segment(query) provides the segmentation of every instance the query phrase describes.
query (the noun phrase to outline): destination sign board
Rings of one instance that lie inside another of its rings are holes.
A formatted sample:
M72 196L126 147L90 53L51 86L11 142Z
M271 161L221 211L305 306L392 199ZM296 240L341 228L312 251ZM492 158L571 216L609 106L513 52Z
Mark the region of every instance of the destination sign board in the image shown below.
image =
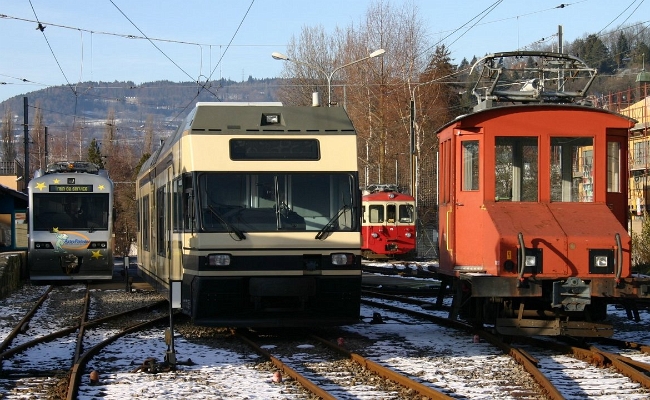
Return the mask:
M93 185L49 185L49 191L52 192L93 192Z

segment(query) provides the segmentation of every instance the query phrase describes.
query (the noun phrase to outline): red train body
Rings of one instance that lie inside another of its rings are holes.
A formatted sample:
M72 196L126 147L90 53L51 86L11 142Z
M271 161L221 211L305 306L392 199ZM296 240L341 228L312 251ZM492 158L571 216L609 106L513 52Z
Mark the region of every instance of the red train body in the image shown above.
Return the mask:
M583 96L581 89L563 94L545 86L541 78L535 85L518 87L503 81L491 84L481 97L483 108L458 118L439 130L439 223L440 273L457 288L453 314L461 314L473 321L492 324L499 333L513 335L538 335L609 336L614 332L606 320L607 304L620 302L629 305L630 300L650 297L648 280L634 277L631 270L631 240L627 230L627 175L628 133L635 121L603 109L567 103ZM536 57L537 67L545 69L540 77L548 77L553 67L557 77L557 65L573 65L588 71L577 58L551 53L516 52L491 55L481 60L482 77L508 78L503 69L506 56ZM507 101L507 106L490 107L490 102ZM531 72L520 64L519 77Z
M379 259L383 258L398 259L405 259L415 256L416 242L415 200L412 196L398 192L396 185L372 185L363 192L362 199L363 210L362 231L362 256L368 259Z

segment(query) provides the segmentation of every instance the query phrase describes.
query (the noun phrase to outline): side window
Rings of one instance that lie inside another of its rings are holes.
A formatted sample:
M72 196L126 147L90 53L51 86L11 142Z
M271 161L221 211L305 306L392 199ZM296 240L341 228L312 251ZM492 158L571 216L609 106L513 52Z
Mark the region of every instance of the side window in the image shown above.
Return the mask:
M475 140L471 140L462 142L462 191L475 191L479 189L479 142Z
M182 205L182 199L183 187L181 178L178 178L173 181L173 204L174 204L172 217L173 229L174 232L177 232L182 229L182 218L183 212Z
M369 208L369 215L370 223L379 223L384 222L384 206L382 205L370 205Z
M620 193L621 189L621 164L620 143L616 142L607 142L607 191L611 193Z
M160 187L162 188L157 189L156 195L157 223L157 236L156 241L157 251L159 255L164 256L166 255L165 237L165 213L168 206L165 201L165 192L164 187Z
M142 242L143 249L149 251L150 249L150 204L149 195L145 195L142 200L142 213L141 217L142 227L141 231L142 233Z

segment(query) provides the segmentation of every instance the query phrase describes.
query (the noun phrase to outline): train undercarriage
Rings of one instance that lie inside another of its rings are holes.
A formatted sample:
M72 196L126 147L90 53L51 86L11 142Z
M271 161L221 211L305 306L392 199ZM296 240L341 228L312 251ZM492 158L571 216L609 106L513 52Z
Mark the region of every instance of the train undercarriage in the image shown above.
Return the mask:
M603 282L596 280L588 281L577 278L570 278L563 280L528 280L522 283L512 279L467 275L453 281L454 298L450 315L452 319L461 318L479 327L485 328L492 326L497 334L513 336L562 336L585 337L611 337L615 330L608 319L607 310L609 304L617 304L627 311L628 318L640 321L637 295L621 296L621 292L638 292L644 301L648 300L648 280L634 281L630 280L622 282L615 292L617 296L592 296L592 288L597 288L602 295ZM486 279L492 280L489 284Z

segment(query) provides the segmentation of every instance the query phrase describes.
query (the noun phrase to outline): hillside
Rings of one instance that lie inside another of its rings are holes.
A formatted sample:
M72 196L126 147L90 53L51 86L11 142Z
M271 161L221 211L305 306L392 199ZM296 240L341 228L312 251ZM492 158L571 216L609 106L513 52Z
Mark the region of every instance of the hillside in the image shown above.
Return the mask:
M14 118L14 127L21 127L23 120L23 96L28 98L28 115L31 125L37 108L42 111L43 123L52 135L73 131L73 126L83 127L85 139L97 138L101 137L110 111L114 112L117 127L122 133L140 131L149 117L158 133L175 129L179 122L193 107L196 101L276 101L275 94L279 84L277 79L251 79L241 83L225 80L211 82L203 88L195 82L183 82L157 81L137 85L132 82L80 82L73 87L63 86L51 87L11 98L0 104L0 109L5 110L9 107Z

